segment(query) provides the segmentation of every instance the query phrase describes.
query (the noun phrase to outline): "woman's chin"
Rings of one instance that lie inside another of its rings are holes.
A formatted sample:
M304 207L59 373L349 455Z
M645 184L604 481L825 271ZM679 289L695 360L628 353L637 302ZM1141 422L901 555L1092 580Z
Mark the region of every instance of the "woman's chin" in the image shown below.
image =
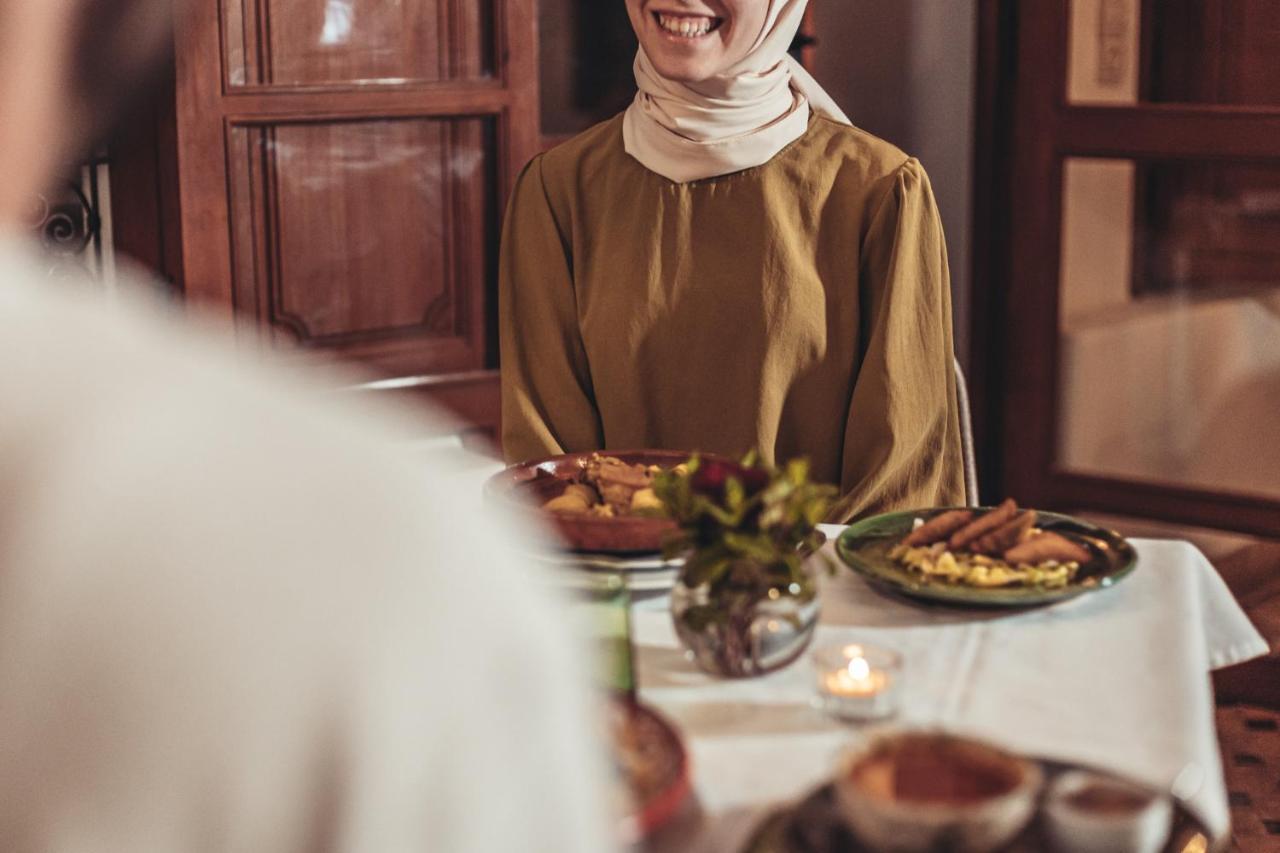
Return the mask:
M664 78L683 83L696 83L716 76L717 64L713 58L697 56L673 56L666 52L659 52L657 56L649 52L649 58L657 72Z

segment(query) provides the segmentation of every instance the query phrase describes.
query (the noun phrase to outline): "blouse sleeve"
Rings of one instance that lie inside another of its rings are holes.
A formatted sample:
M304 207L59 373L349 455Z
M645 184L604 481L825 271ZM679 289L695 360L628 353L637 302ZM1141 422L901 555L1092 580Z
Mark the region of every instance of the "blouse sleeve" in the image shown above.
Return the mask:
M602 446L601 429L584 347L579 332L570 247L557 223L548 200L540 156L531 161L517 181L509 205L502 238L499 274L499 311L503 453L510 462Z
M890 178L891 186L873 211L863 243L860 274L861 356L847 419L842 464L842 497L834 517L840 521L881 512L919 507L964 504L964 481L958 407L954 370L949 271L941 222L929 181L920 164L911 158Z

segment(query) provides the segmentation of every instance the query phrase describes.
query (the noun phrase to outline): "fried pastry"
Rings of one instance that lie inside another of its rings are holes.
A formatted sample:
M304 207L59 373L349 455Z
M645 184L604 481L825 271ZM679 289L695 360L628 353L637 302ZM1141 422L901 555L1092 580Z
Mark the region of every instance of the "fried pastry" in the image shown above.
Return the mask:
M1039 515L1033 510L1020 510L1011 498L981 515L969 510L948 510L923 523L908 534L888 551L889 558L920 574L926 581L960 584L981 588L1032 586L1046 589L1061 588L1071 583L1083 565L1091 560L1092 554L1080 544L1058 533L1045 531L1035 526Z
M988 533L993 532L1011 521L1016 513L1018 508L1016 503L1012 498L1008 498L997 507L974 520L952 534L948 541L948 550L957 551L965 549L971 543Z
M909 534L904 541L904 545L911 546L927 545L946 539L970 521L973 517L973 512L969 510L952 510L942 513L929 520Z
M1004 553L1005 560L1014 564L1040 564L1050 561L1062 563L1084 563L1090 559L1090 552L1081 545L1053 532L1041 532L1041 533L1014 547Z
M1027 538L1035 521L1035 513L1028 511L1021 511L1015 515L1013 519L995 530L971 542L967 549L975 553L994 554L1002 554L1009 549L1018 545Z

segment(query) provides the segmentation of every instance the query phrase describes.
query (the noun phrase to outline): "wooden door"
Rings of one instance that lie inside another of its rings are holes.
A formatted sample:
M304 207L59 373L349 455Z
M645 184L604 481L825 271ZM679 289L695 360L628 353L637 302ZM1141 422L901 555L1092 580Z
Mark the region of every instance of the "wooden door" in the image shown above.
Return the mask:
M537 126L534 0L216 0L201 2L177 38L175 112L182 292L191 301L237 315L251 340L281 341L357 361L391 377L434 377L431 386L453 377L468 388L496 388L493 292L502 205L515 174L537 148Z
M985 0L982 11L972 359L980 407L986 494L1008 493L1040 506L1107 511L1272 536L1280 535L1280 98L1274 85L1280 36L1274 3L1254 0L1155 3L1148 0Z

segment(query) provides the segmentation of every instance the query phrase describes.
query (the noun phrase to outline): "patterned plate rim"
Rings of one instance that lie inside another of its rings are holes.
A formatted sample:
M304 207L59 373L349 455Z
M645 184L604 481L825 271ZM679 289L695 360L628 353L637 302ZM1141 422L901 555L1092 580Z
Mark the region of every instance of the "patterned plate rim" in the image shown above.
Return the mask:
M982 589L957 585L913 583L885 575L860 555L854 540L884 538L870 535L869 531L897 527L899 536L906 532L915 517L926 518L953 509L970 509L966 507L934 507L886 513L857 521L840 534L836 543L836 553L844 565L876 587L915 600L962 607L1013 608L1042 606L1068 600L1087 593L1109 588L1130 575L1137 566L1137 554L1129 541L1116 532L1067 515L1036 509L1038 523L1074 526L1094 537L1105 540L1119 555L1119 567L1101 574L1097 584L1089 585L1074 583L1063 588L1050 590L1021 588L1007 589ZM993 507L979 507L987 511Z

